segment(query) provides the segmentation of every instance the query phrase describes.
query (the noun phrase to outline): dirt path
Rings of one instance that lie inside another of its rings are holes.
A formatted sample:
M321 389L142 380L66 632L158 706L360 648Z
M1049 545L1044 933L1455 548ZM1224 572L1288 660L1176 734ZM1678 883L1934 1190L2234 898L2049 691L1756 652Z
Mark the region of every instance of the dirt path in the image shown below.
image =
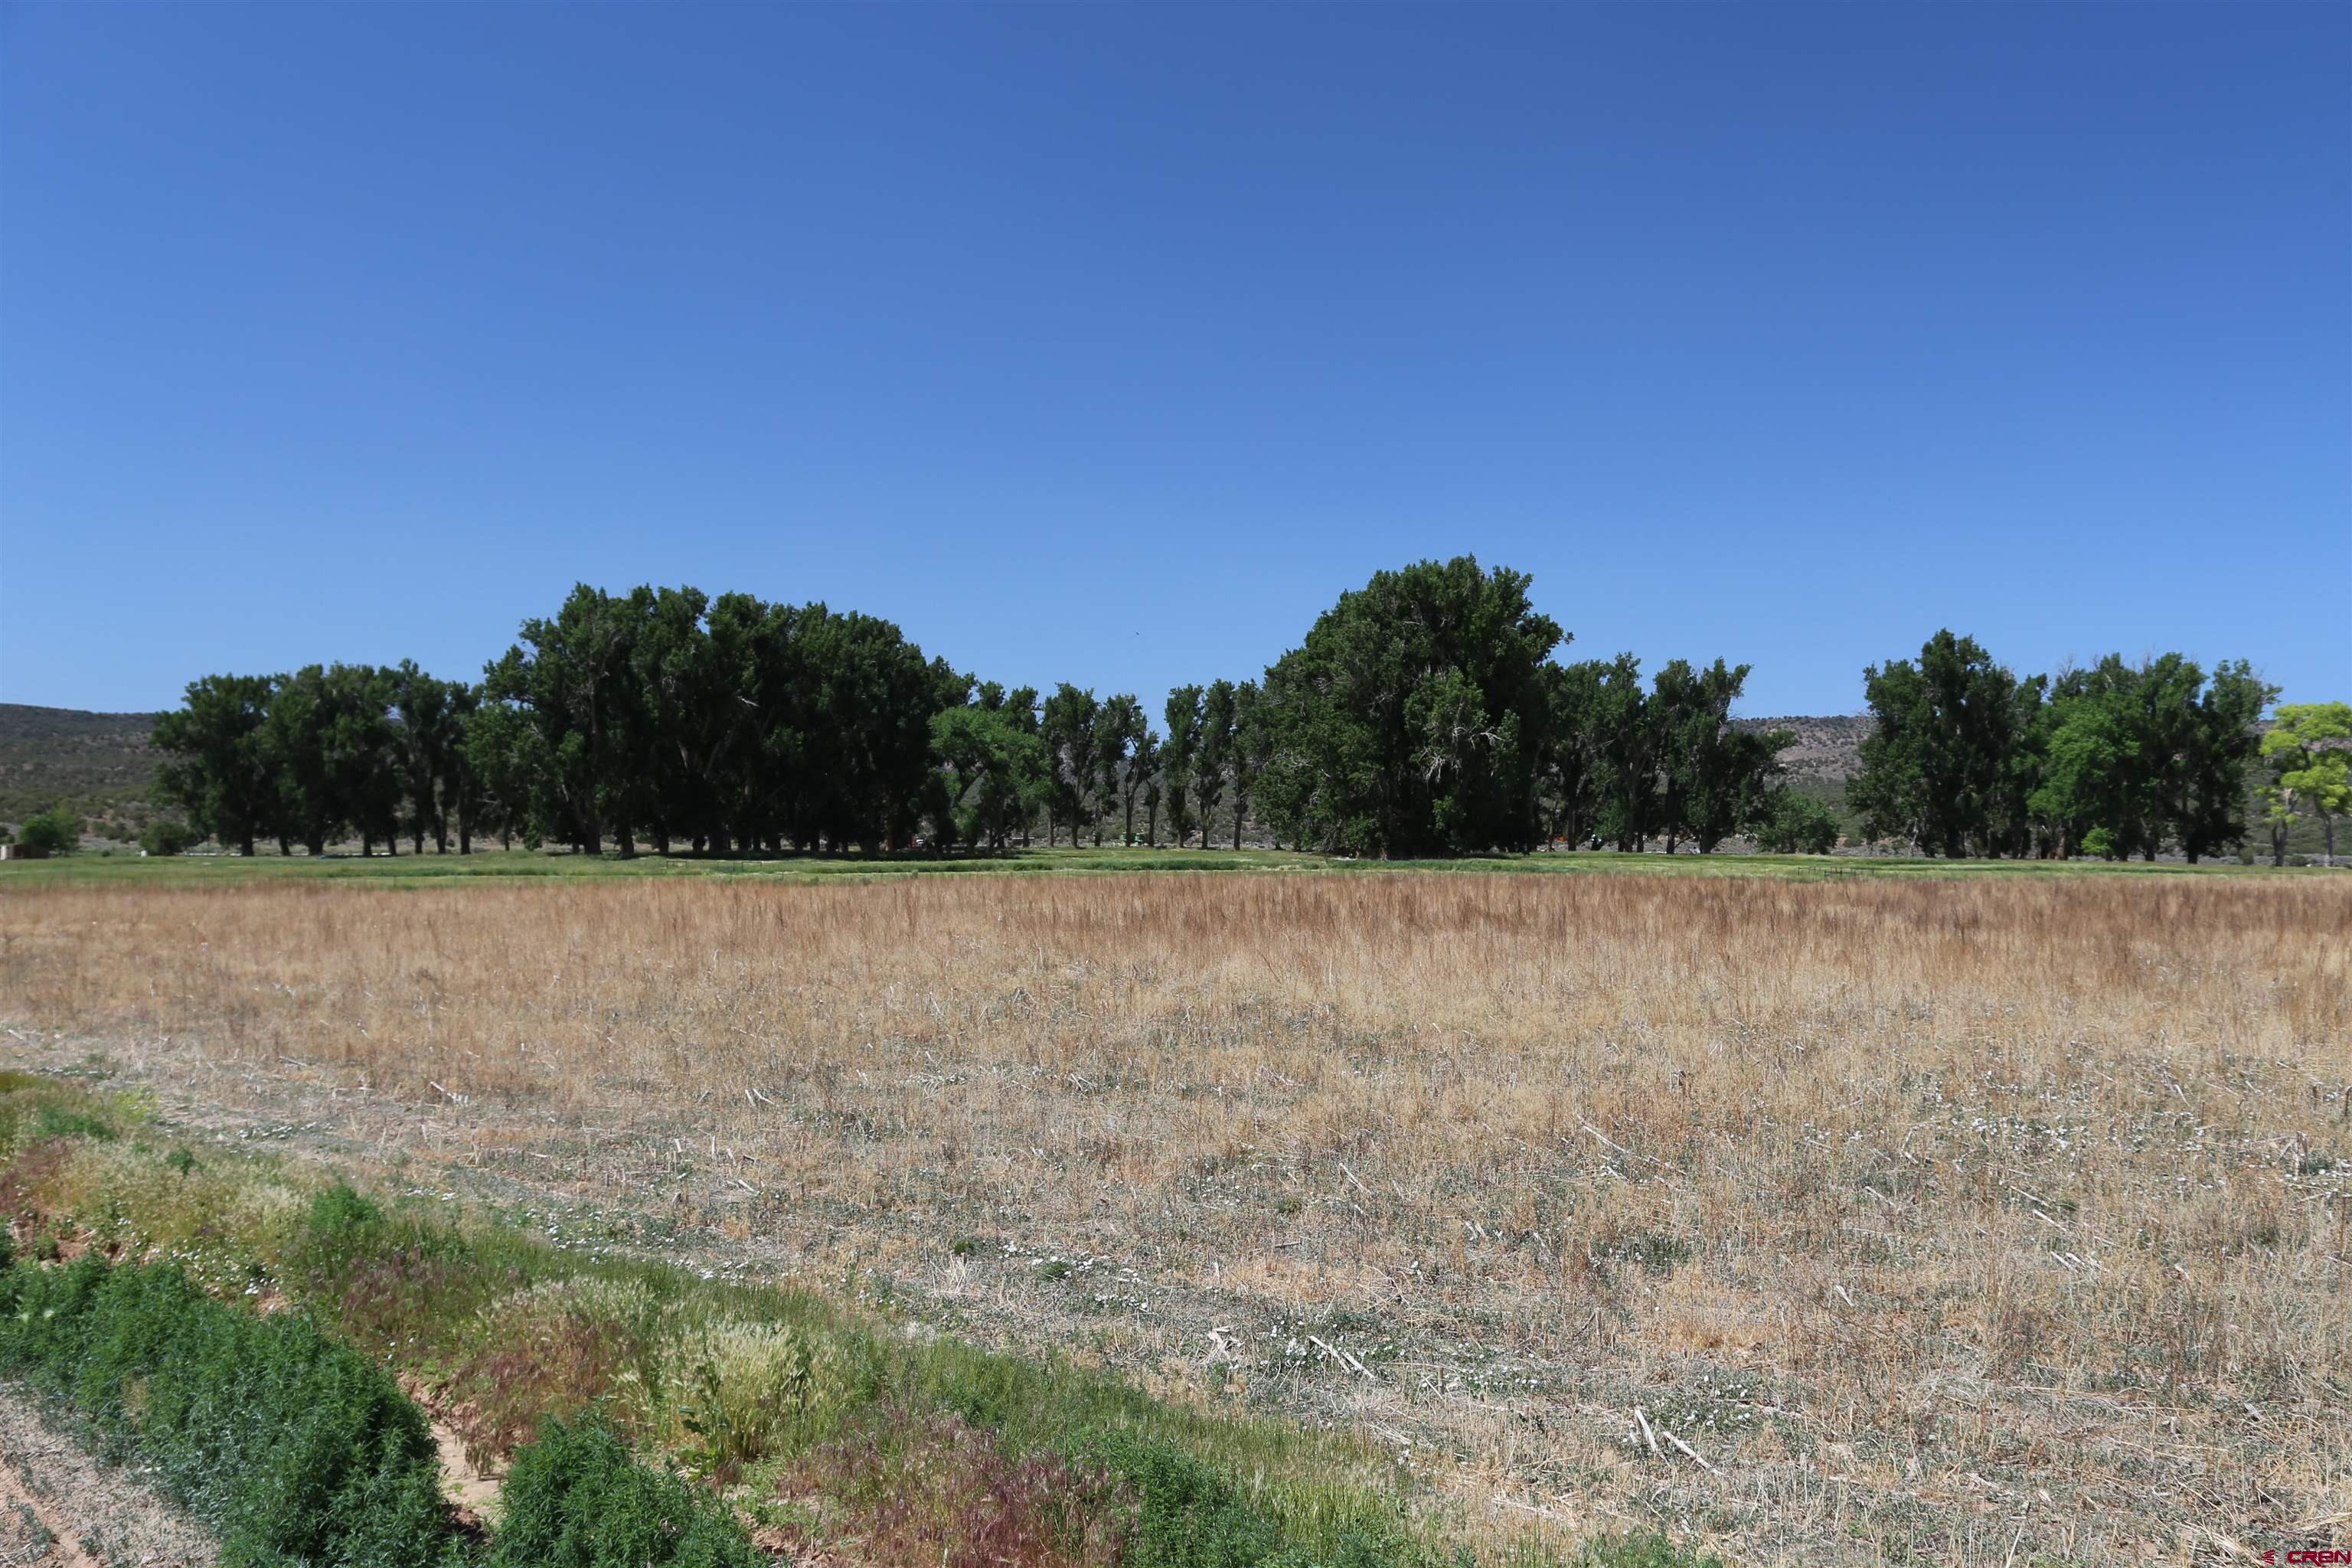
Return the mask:
M131 1472L100 1463L41 1415L26 1390L15 1384L0 1384L0 1568L212 1568L217 1546L201 1526Z

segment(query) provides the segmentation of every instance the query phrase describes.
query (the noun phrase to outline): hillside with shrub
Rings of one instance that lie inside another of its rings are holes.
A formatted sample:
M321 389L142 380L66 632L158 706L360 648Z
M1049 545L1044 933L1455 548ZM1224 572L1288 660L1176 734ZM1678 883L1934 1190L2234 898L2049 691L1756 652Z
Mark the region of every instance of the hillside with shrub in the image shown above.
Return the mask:
M102 833L102 824L120 823L131 837L153 811L148 797L161 757L150 745L150 733L157 715L150 713L105 713L0 702L0 821L13 826L54 805L64 805L80 814Z

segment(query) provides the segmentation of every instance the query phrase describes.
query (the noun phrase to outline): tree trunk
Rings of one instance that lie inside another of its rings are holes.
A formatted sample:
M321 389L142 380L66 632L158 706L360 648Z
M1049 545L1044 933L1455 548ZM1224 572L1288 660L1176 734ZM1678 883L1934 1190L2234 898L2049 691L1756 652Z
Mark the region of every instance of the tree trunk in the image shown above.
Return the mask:
M1157 823L1159 813L1158 802L1154 801L1150 806L1148 819L1148 847L1156 849Z
M2325 842L2326 862L2331 868L2334 864L2334 838L2333 835L2334 818L2333 814L2323 814Z
M290 848L288 837L285 834L281 833L277 836L277 841L281 858L290 858Z
M424 843L425 825L421 815L412 824L413 849L414 853L420 856L425 853Z
M239 839L241 854L247 858L253 858L255 854L255 837L249 830L242 833Z
M1125 812L1123 836L1123 846L1132 847L1132 823L1134 808L1134 796L1130 794L1125 797Z
M1242 847L1243 834L1245 813L1245 801L1237 795L1234 810L1234 848L1237 853Z
M372 858L373 852L373 840L370 834L364 831L362 833L362 858Z

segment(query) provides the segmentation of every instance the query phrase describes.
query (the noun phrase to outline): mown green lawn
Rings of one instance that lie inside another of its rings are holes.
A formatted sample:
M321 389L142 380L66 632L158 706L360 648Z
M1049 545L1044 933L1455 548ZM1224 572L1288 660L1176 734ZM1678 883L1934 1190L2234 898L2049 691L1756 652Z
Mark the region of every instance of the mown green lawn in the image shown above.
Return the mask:
M262 878L356 879L391 886L417 886L455 878L739 877L799 881L948 874L982 875L1165 872L1495 872L1532 874L1743 875L1808 880L1863 878L2114 875L2155 876L2326 875L2324 868L2277 869L2224 860L2189 866L2176 862L2023 861L1728 854L1635 855L1583 851L1421 860L1383 860L1269 850L1036 847L997 855L853 854L767 858L651 854L584 856L560 850L485 850L471 855L281 857L187 856L163 858L88 853L52 860L0 863L0 887L118 882L206 883Z

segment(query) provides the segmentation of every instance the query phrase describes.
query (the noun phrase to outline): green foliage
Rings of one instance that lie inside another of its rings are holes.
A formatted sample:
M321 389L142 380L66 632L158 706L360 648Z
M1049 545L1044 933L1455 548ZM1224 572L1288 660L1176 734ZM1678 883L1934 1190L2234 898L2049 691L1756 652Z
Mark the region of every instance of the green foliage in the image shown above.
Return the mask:
M1048 845L1054 841L1054 823L1057 818L1070 823L1072 847L1076 848L1081 823L1098 820L1101 771L1099 766L1101 704L1091 689L1082 690L1065 681L1045 700L1040 735L1049 756Z
M1528 847L1534 840L1534 728L1541 714L1540 669L1565 633L1532 606L1528 575L1503 567L1488 573L1471 556L1377 574L1363 589L1345 594L1267 673L1257 726L1264 738L1263 811L1283 837L1391 857Z
M1128 1433L1115 1433L1075 1442L1072 1457L1098 1465L1129 1484L1139 1501L1126 1543L1125 1562L1133 1568L1250 1568L1275 1561L1281 1549L1280 1532L1272 1521L1249 1506L1230 1480L1209 1466L1165 1445L1141 1440Z
M1191 833L1194 819L1194 771L1203 738L1203 688L1194 683L1171 689L1162 708L1167 733L1159 752L1164 775L1171 831L1176 844L1181 846Z
M1045 803L1052 784L1045 743L1034 733L1034 692L1016 692L1011 704L992 683L975 703L936 714L931 724L933 753L944 773L945 810L936 831L941 839L1002 850Z
M79 847L82 831L81 815L60 804L29 817L18 826L16 837L17 843L55 855L70 855Z
M1791 788L1777 792L1756 834L1759 850L1768 853L1826 854L1834 848L1839 834L1837 819L1827 805L1816 796Z
M190 824L175 818L164 817L151 822L140 834L139 844L148 854L158 856L171 856L182 854L202 841L202 836Z
M1942 629L1923 646L1917 663L1897 659L1865 670L1865 696L1876 724L1862 745L1862 767L1849 792L1870 837L1905 839L1944 856L1996 855L2015 847L2023 826L2023 802L2013 799L2014 764L2042 689L2037 681L2020 681L1973 640Z
M2242 662L2218 665L2210 674L2177 653L2131 665L2111 655L2091 669L2019 680L1972 640L1942 631L1923 647L1917 664L1900 660L1865 670L1866 695L1877 724L1861 746L1862 769L1848 791L1870 837L1906 839L1944 856L2069 855L2086 850L2095 831L2101 853L2152 858L2169 843L2193 861L2236 845L2247 832L2243 777L2261 710L2275 693Z
M1060 684L1047 699L971 681L874 617L683 588L574 589L551 617L530 619L478 688L398 667L311 666L289 676L206 678L154 726L161 799L183 806L192 828L250 854L257 835L320 853L341 838L467 849L478 828L511 844L734 855L971 847L1003 856L1045 814L1048 848L1118 817L1118 838L1156 845L1161 804L1180 845L1230 826L1237 853L1251 824L1298 849L1388 858L1513 853L1542 844L1712 849L1747 830L1784 844L1820 842L1810 816L1791 840L1776 786L1790 733L1731 720L1749 668L1673 659L1647 685L1633 656L1562 666L1552 658L1567 633L1533 606L1528 575L1464 557L1381 573L1324 613L1262 680L1180 686L1166 698L1164 741L1137 698ZM2020 679L1973 641L1944 630L1907 659L1864 671L1873 723L1847 797L1866 834L1947 856L2073 856L2096 828L2117 854L2150 857L2173 845L2193 861L2242 842L2258 716L2274 693L2242 661L2205 670L2179 656ZM2296 823L2316 816L2328 840L2352 791L2337 742L2266 752L2263 817L2282 859Z
M535 1442L521 1449L502 1489L503 1516L487 1560L487 1568L761 1568L767 1563L723 1505L682 1479L639 1466L609 1426L592 1419L571 1424L551 1418Z
M1605 1536L1588 1543L1577 1560L1574 1568L1726 1568L1720 1559L1710 1553L1703 1553L1679 1547L1663 1533L1634 1533L1623 1535Z
M222 1532L225 1563L341 1564L352 1568L417 1568L456 1561L458 1544L438 1490L437 1457L423 1419L380 1367L327 1338L309 1318L290 1313L264 1318L211 1300L171 1266L110 1268L92 1256L59 1270L18 1264L0 1278L0 1363L70 1401L113 1456L149 1466L170 1493Z
M149 741L155 715L131 713L97 713L0 702L0 821L18 822L37 810L62 804L89 818L129 817L132 826L151 809L149 798L158 759Z
M2274 728L2262 738L2259 752L2267 772L2260 792L2265 805L2264 819L2272 833L2274 864L2285 864L2287 830L2305 811L2322 818L2328 860L2334 864L2334 819L2352 810L2352 704L2335 702L2282 705L2276 712Z
M263 739L274 683L268 677L213 675L190 683L181 710L159 717L152 732L152 744L170 758L158 771L156 791L163 799L184 807L190 822L205 834L250 856L257 835L276 825L278 785Z
M37 1138L83 1138L102 1142L111 1141L118 1136L117 1129L101 1115L56 1103L44 1103L39 1108L33 1124L33 1135Z

